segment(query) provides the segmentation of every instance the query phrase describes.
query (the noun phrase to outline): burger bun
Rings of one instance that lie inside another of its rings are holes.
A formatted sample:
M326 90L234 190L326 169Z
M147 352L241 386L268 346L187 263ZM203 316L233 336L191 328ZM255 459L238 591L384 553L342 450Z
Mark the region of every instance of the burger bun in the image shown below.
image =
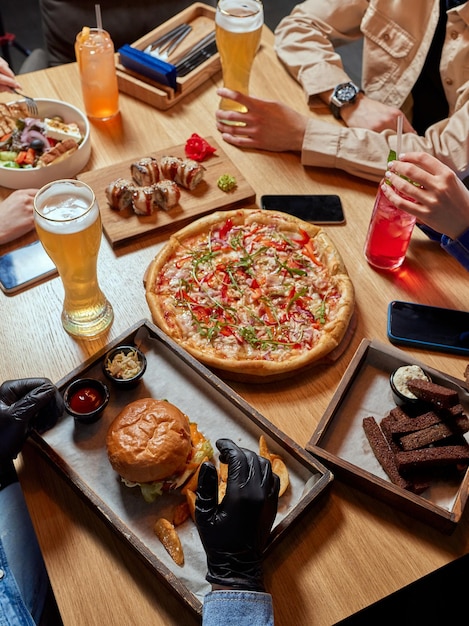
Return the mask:
M114 470L123 478L131 482L144 483L162 481L183 471L191 453L192 448L189 418L175 406L167 401L150 398L144 398L130 403L118 414L109 427L106 442L109 460Z

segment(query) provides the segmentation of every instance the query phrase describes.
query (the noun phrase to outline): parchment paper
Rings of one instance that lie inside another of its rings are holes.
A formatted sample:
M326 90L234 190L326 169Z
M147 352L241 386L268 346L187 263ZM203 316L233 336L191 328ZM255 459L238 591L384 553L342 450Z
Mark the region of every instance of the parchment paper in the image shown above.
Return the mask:
M321 447L340 458L389 482L389 479L374 455L363 429L362 422L365 417L373 416L378 423L396 406L389 383L389 376L398 366L414 362L410 359L403 362L390 354L370 350L366 359L362 364L346 394L335 410L330 424L321 442ZM461 482L457 480L441 479L433 482L420 496L438 506L451 511L453 507ZM435 383L451 386L455 386L442 375L437 376L432 369L432 378Z
M279 446L241 410L159 340L150 336L143 326L136 335L136 342L146 355L148 362L144 377L135 389L122 391L112 386L102 372L101 359L81 374L103 380L110 386L111 398L101 420L91 425L76 424L68 414L64 414L58 424L43 436L46 442L96 495L155 556L201 601L210 588L205 580L206 568L205 554L195 526L190 519L178 528L185 555L185 564L181 568L175 564L160 543L152 529L158 517L165 516L171 519L173 507L184 500L184 496L166 494L150 504L145 502L138 487L130 488L125 486L109 464L105 444L105 439L109 424L125 405L138 398L149 397L168 400L185 413L211 441L217 457L215 443L218 438L230 438L241 446L258 451L259 434L265 434L271 451L281 455L288 467L290 478L290 488L280 500L276 524L292 511L322 475L312 467L306 467L287 451Z

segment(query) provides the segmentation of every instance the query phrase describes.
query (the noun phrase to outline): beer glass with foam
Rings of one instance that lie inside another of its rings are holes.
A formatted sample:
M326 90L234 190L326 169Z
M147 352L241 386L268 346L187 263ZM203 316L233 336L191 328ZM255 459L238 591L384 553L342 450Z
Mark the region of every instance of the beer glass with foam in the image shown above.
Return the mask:
M104 332L113 321L113 309L98 285L97 262L102 234L100 211L93 191L89 186L79 180L57 180L42 187L36 195L34 202L36 231L46 251L56 266L63 284L65 295L62 314L62 325L69 334L83 338L92 338Z
M247 95L249 91L249 82L252 65L259 46L264 18L263 17L263 6L261 0L219 0L216 12L216 42L221 61L224 86ZM222 99L219 107L223 110L236 110L245 112L247 108L230 100Z

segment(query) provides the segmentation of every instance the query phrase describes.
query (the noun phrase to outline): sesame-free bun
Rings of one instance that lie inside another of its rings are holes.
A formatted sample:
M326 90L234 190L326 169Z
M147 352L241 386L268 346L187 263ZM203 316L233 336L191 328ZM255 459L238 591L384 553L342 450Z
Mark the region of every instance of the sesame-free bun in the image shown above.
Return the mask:
M163 480L183 470L187 462L192 447L189 420L177 407L167 401L145 398L133 402L124 407L111 424L109 428L106 441L108 456L112 467L118 474L129 481L143 483Z

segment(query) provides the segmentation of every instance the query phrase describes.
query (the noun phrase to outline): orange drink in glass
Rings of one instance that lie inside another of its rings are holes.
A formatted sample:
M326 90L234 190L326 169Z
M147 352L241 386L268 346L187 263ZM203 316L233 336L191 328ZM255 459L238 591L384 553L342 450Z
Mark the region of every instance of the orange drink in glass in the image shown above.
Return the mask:
M85 27L76 37L75 46L75 52L81 80L82 92L86 114L90 119L105 120L110 119L118 113L119 109L118 84L115 65L114 50L114 45L108 32L102 29Z

